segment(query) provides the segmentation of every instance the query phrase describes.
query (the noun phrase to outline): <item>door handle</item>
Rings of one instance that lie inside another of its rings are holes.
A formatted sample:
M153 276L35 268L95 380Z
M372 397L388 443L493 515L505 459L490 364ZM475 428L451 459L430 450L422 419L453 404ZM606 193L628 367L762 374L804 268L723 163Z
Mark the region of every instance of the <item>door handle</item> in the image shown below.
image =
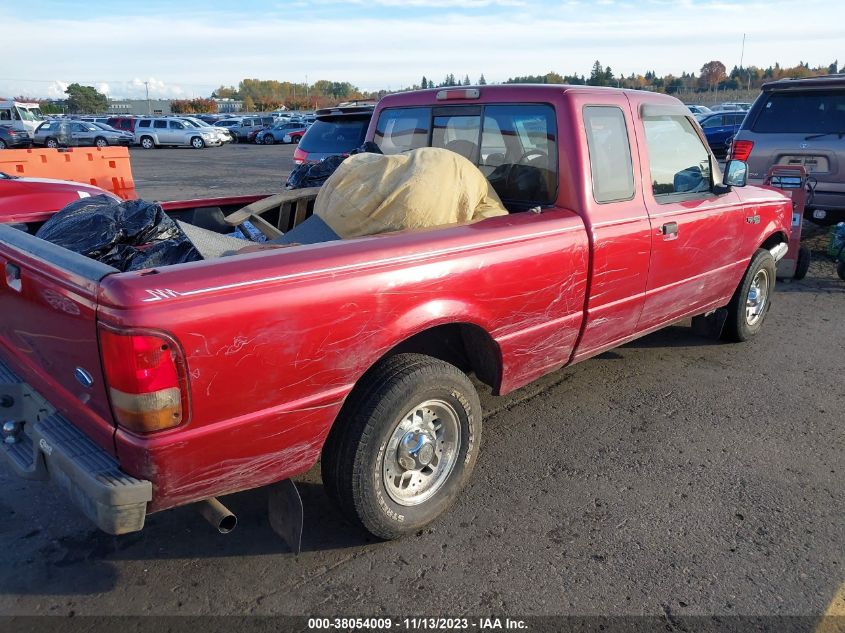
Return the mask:
M677 236L678 232L678 226L677 222L671 222L662 225L661 230L661 234L665 237L673 236Z

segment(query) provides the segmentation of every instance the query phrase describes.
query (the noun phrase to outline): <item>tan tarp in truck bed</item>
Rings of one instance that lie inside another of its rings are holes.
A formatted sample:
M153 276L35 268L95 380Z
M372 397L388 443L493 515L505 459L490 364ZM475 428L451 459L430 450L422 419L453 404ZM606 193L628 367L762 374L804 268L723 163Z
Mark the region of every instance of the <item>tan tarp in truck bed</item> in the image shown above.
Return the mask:
M344 161L320 189L315 202L314 213L343 239L398 230L423 228L467 222L507 214L506 210L487 180L474 164L459 154L441 148L420 148L406 153L391 155L364 153L351 156Z

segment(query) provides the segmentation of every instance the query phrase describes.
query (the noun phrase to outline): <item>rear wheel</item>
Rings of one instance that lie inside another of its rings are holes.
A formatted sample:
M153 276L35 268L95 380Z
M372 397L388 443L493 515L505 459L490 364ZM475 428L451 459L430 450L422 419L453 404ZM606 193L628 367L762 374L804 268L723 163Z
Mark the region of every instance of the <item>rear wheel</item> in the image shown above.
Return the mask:
M293 136L292 138L292 142L293 144L297 144L300 142L301 136Z
M46 148L58 148L59 146L57 139L51 137L46 139L45 144Z
M267 134L263 136L263 144L268 145L273 145L275 141L274 137L270 134Z
M155 149L155 143L152 137L148 136L143 136L140 140L140 144L143 149Z
M6 142L2 139L0 139L0 150L7 149L7 145Z
M202 138L198 137L193 137L190 142L191 146L195 149L202 149L205 147L205 143Z
M106 139L102 137L97 137L95 140L95 146L99 148L103 148L108 146L108 143Z
M478 454L481 432L481 408L477 393L465 374L449 363L418 354L400 354L385 360L367 373L348 400L323 449L321 467L325 489L348 517L379 538L392 539L414 532L434 520L451 506L469 478Z
M845 261L839 261L837 265L837 273L840 278L844 281L845 281Z
M746 341L756 335L760 330L771 303L771 296L774 289L775 279L775 259L767 249L758 249L751 261L749 266L742 280L728 305L728 315L725 325L725 337L736 342Z

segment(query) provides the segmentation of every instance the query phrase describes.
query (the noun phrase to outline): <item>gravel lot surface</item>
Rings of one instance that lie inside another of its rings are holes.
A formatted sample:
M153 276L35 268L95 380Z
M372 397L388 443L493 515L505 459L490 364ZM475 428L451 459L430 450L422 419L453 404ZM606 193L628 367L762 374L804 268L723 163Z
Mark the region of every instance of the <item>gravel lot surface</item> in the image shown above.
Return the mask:
M215 533L190 507L151 516L144 532L117 538L96 532L52 486L15 479L6 468L0 469L0 614L182 614L435 615L650 614L667 619L692 615L821 615L845 581L845 469L843 431L845 348L845 286L824 254L825 230L813 229L814 260L806 281L780 284L762 335L748 344L727 344L696 337L684 322L545 378L504 398L482 397L486 413L482 450L472 482L451 512L415 537L392 543L374 542L344 522L325 497L317 468L299 480L306 510L304 553L293 557L268 527L262 490L236 495L223 500L240 516L239 528L226 537ZM236 146L204 150L131 150L139 196L162 199L278 191L292 166L292 146Z

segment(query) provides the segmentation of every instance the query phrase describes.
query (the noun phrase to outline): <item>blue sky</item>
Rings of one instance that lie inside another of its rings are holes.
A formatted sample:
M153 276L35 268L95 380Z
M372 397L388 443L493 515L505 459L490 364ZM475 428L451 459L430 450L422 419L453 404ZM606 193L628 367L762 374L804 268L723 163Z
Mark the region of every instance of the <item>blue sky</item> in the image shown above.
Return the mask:
M114 96L142 96L148 80L152 97L206 96L220 84L235 84L244 77L304 82L325 79L350 82L364 89L398 88L418 83L422 74L439 82L448 72L475 81L482 72L489 81L501 81L511 76L549 72L587 74L596 58L622 75L654 69L658 74L695 72L710 59L722 60L729 68L740 63L742 36L746 32L745 64L766 66L777 61L782 65L845 63L845 3L837 0L742 2L731 0L436 0L315 0L215 2L206 0L124 2L37 0L4 4L3 48L14 53L0 67L0 95L60 96L67 82L92 84Z

